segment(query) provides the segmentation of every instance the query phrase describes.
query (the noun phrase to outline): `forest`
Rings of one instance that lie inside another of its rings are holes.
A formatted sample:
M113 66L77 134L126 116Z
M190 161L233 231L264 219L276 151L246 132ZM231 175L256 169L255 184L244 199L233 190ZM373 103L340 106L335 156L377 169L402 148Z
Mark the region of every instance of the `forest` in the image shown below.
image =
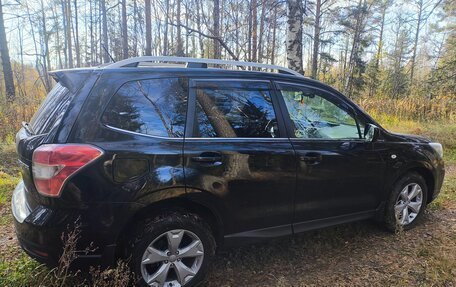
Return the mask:
M402 117L424 119L455 119L456 67L456 3L450 0L349 0L345 1L325 0L287 0L217 0L213 1L191 0L42 0L38 1L0 0L0 45L2 69L0 76L0 116L2 125L12 129L2 130L0 137L4 138L16 130L21 120L29 119L53 83L47 73L51 70L95 66L131 57L145 55L166 55L237 60L283 65L333 86L369 110L375 108L383 113L379 106Z
M55 83L48 73L53 70L100 66L127 58L148 55L222 59L263 63L284 66L336 88L365 110L385 128L394 132L418 134L442 143L446 168L446 177L441 194L428 208L423 225L406 233L388 234L373 223L360 222L303 234L293 239L280 239L268 243L244 247L217 255L204 286L313 286L349 286L453 286L456 282L456 20L456 0L172 0L0 0L0 286L126 286L131 276L126 265L121 262L111 271L91 270L92 284L87 283L80 273L70 273L66 264L75 256L64 259L62 268L50 270L29 258L20 248L15 238L10 207L12 191L21 178L14 145L15 136L23 121L29 121Z

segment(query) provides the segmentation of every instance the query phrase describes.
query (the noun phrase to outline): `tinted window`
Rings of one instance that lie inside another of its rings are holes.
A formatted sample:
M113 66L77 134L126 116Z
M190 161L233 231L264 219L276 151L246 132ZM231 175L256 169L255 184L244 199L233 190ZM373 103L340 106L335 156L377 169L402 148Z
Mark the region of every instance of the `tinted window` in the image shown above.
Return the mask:
M343 107L330 100L326 94L318 90L302 87L284 85L280 85L279 88L286 104L289 114L293 124L294 133L297 138L318 138L335 139L360 138L356 121L354 117Z
M129 82L123 85L113 97L103 115L102 120L107 125L129 131L150 135L168 137L184 137L185 120L187 104L187 83L186 79L172 78L154 79Z
M278 133L276 126L276 118L273 107L270 94L268 83L242 82L225 82L199 82L195 88L197 101L196 106L197 119L198 123L197 127L196 136L201 137L222 137L227 138L240 137L253 138L251 137L267 138L276 137Z
M47 96L45 100L39 109L35 114L31 120L30 124L34 133L37 134L42 134L50 132L51 129L59 124L73 98L73 94L71 94L67 88L63 86L59 83L57 83Z

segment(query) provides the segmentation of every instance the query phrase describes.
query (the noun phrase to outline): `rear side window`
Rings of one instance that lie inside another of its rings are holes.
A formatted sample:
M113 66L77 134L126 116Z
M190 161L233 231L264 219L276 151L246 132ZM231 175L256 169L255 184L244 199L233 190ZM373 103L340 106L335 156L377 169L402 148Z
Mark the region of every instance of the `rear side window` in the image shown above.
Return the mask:
M195 89L196 97L196 118L198 122L196 134L197 137L214 137L231 138L235 137L252 138L272 138L278 136L276 116L273 107L270 92L269 84L264 82L236 81L210 81L206 82L197 82Z
M187 80L180 78L164 78L160 79L152 79L129 82L123 85L111 99L102 117L102 121L105 125L124 130L148 135L177 138L184 137L185 122L187 105Z
M59 124L65 113L74 96L67 88L63 86L59 83L57 83L47 96L45 100L39 109L35 114L31 120L30 124L34 133L37 134L44 134L50 132L53 128Z

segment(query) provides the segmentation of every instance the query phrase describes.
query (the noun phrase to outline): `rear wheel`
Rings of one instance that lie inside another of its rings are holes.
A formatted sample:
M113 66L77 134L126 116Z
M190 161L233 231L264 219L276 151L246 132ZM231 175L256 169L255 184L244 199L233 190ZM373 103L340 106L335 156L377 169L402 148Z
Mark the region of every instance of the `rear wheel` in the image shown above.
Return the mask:
M393 188L393 190L387 203L385 217L385 221L387 228L393 231L402 230L400 229L407 230L415 226L424 212L427 202L427 196L428 192L426 183L422 176L416 173L408 173L396 182Z
M194 286L202 281L207 270L209 262L212 258L215 252L215 242L209 226L197 215L188 213L171 213L171 214L159 216L151 220L147 220L142 226L138 228L136 235L132 239L128 253L132 254L131 265L138 279L138 285L143 286L164 286L169 287L190 286Z

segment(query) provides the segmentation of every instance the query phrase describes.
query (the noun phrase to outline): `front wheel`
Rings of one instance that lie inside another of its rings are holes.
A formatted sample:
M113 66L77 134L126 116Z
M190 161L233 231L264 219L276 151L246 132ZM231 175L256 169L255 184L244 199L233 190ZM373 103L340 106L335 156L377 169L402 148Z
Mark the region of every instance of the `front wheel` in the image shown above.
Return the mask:
M144 286L169 287L194 286L201 282L208 268L209 262L212 258L215 252L215 242L210 229L208 225L203 222L201 218L196 215L187 213L173 213L161 216L148 221L139 228L130 245L130 252L132 255L131 264L134 271L138 278L138 286Z
M392 231L407 230L414 227L424 212L427 204L427 196L428 192L426 183L422 176L416 173L408 173L397 181L394 186L386 207L385 218L386 227Z

